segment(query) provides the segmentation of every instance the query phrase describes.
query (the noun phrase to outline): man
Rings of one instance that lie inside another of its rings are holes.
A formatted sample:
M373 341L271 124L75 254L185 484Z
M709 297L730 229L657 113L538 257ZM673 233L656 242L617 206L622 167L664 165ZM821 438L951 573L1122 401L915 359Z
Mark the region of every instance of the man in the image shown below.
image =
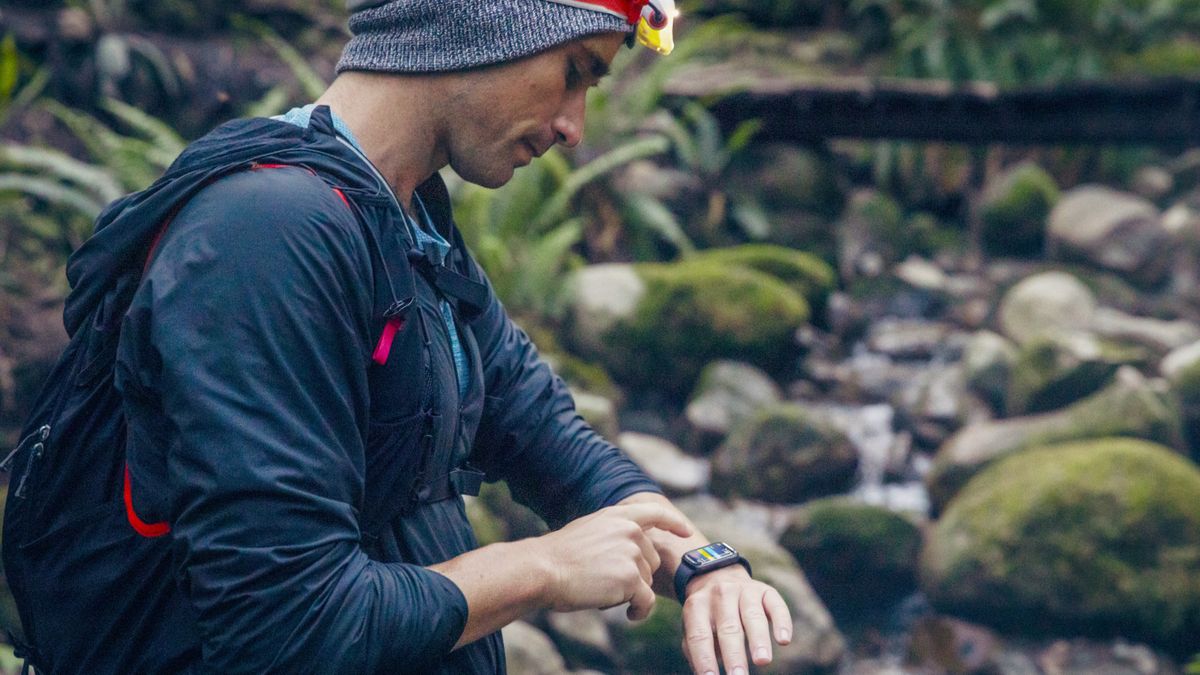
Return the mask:
M91 314L114 265L139 263L153 234L152 254L122 325L116 374L129 422L124 503L129 524L145 538L170 536L178 585L189 609L156 616L172 638L143 638L171 654L134 669L221 672L503 672L500 627L536 609L567 611L627 604L630 619L645 618L658 593L686 592L684 650L697 673L740 672L771 660L771 643L790 641L790 615L779 594L734 563L709 572L704 559L723 549L711 546L677 576L684 554L709 544L644 474L580 420L565 388L507 316L455 231L438 170L448 165L467 181L495 187L556 143L574 146L583 132L585 100L644 11L647 2L544 0L351 2L353 36L338 67L339 76L317 103L274 120L234 121L193 144L154 187L107 210L94 237L72 261L68 326ZM479 467L489 480L507 480L515 496L558 528L541 537L476 549L460 496L478 483ZM159 630L149 619L130 622L130 632Z

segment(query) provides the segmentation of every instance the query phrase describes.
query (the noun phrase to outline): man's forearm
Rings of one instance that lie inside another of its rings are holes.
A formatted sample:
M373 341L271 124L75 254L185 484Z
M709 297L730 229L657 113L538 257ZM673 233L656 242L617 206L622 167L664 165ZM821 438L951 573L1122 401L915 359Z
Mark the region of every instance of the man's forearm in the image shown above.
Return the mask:
M428 568L445 576L455 583L467 599L468 618L462 634L455 645L455 649L475 641L544 606L547 577L550 573L545 564L545 559L537 555L529 540L518 542L493 544L464 554Z

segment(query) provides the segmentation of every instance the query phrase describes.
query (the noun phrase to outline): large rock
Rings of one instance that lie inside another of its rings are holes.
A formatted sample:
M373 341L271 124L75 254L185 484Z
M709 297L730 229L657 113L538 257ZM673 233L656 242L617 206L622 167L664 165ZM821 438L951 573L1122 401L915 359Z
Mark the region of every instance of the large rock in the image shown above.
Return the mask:
M720 443L734 426L750 416L759 409L779 402L783 395L778 385L765 373L751 365L733 361L717 361L705 367L701 374L695 389L685 410L685 416L703 450L710 449Z
M603 614L600 610L582 610L573 612L546 612L546 621L550 635L567 661L573 664L583 663L611 671L615 660L615 652L613 642Z
M632 319L639 303L646 291L646 284L633 265L615 263L587 266L576 272L569 281L573 324L573 338L583 348L593 352L602 352L604 347L604 337L619 323Z
M1005 459L974 478L954 500L933 529L922 557L922 587L937 607L998 626L1071 635L1095 631L1141 639L1182 652L1200 647L1200 516L1200 470L1165 447L1133 439L1104 439L1028 450Z
M830 424L808 413L798 404L782 404L761 411L738 427L713 456L712 491L719 496L738 496L778 503L799 503L812 498L845 491L853 481L858 462L857 452L848 438Z
M1156 382L1148 381L1135 370L1123 367L1109 386L1099 392L1060 411L1033 416L970 424L951 437L938 451L926 480L933 506L940 510L965 483L987 465L1003 457L1034 446L1078 440L1122 436L1147 439L1177 448L1183 448L1180 414L1170 397Z
M707 461L686 455L681 449L667 440L650 435L632 432L624 432L617 437L617 445L640 467L663 488L668 495L684 495L698 492L708 482L709 468Z
M1131 315L1111 308L1101 307L1096 310L1090 329L1103 338L1144 348L1160 358L1174 350L1200 340L1200 326L1192 322L1184 320L1175 320L1171 321Z
M1024 279L1009 290L1002 299L999 309L1000 326L1004 334L1018 344L1025 344L1041 338L1085 330L1090 326L1097 308L1097 302L1093 293L1075 277L1064 272L1053 271L1034 275Z
M573 330L576 344L601 361L618 380L681 399L691 388L704 365L720 358L739 358L776 373L791 365L797 354L794 333L811 315L807 301L788 283L758 270L706 260L668 264L648 264L630 268L611 269L601 274L587 267L573 280ZM595 284L623 287L596 291Z
M1005 407L1006 415L1020 415L1050 411L1064 407L1098 391L1106 384L1121 365L1137 361L1141 353L1108 345L1087 334L1079 333L1044 338L1024 344L1012 369Z
M831 606L839 606L845 603L879 605L909 593L915 588L918 557L922 536L916 525L906 518L881 507L872 506L841 497L811 501L792 513L787 528L780 537L780 544L793 555L819 595Z
M982 243L990 253L1002 255L1029 255L1041 252L1045 242L1046 220L1060 196L1059 189L1052 176L1031 161L1016 166L997 177L984 190L980 213L983 226Z
M570 672L566 667L564 659L548 636L524 621L517 621L505 626L502 630L506 663L509 671L526 675L565 675Z
M1192 457L1200 459L1200 352L1190 349L1191 353L1182 351L1173 359L1174 363L1165 363L1162 370L1169 375L1169 379L1175 398L1179 403L1184 423L1184 434Z
M1061 259L1078 259L1121 274L1142 283L1153 284L1161 280L1171 263L1172 236L1162 224L1158 209L1145 199L1098 186L1083 186L1065 193L1050 215L1048 235L1052 255Z
M725 267L742 267L762 272L782 281L803 297L814 307L823 306L826 296L836 287L836 275L831 266L819 257L798 250L770 244L748 244L738 246L708 250L694 255L689 261Z
M979 395L996 410L1003 413L1012 370L1017 360L1018 351L1015 345L1004 337L989 331L979 331L972 336L968 343L963 356L964 375L969 388Z

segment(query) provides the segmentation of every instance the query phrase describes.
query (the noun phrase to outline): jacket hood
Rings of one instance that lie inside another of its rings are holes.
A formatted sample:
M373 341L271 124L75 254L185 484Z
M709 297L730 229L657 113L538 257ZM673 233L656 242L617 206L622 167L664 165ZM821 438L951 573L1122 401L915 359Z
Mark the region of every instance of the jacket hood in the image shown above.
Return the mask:
M144 190L126 196L108 205L97 219L93 236L69 258L66 271L71 288L64 311L64 325L71 336L110 293L138 278L154 237L182 204L208 184L226 174L248 168L253 163L300 164L313 169L349 195L386 200L387 189L350 149L337 138L328 106L319 106L314 110L308 128L265 118L240 119L225 123L188 146L160 178Z

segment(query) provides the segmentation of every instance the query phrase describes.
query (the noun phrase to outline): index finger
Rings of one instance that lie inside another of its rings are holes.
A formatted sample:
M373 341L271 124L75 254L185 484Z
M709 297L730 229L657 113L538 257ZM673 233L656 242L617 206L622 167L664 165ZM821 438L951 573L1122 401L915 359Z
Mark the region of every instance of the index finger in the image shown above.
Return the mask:
M613 508L621 509L621 515L628 518L636 523L644 529L653 527L664 530L685 538L693 535L693 530L682 514L673 509L669 509L659 504L643 503L621 505Z

